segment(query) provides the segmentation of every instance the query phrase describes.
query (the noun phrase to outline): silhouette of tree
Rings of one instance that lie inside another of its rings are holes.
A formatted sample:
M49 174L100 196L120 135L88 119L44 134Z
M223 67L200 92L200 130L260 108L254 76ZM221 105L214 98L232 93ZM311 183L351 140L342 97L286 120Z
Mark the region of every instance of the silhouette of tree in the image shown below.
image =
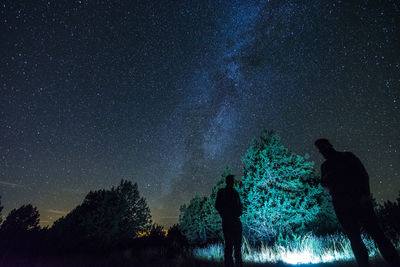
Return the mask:
M3 220L2 215L3 206L1 204L1 195L0 198L0 227L2 223L2 218Z
M187 247L187 240L185 236L183 234L180 228L179 224L175 224L168 229L167 241L172 250L178 251L180 248L184 248Z
M277 235L300 235L313 229L316 220L324 218L325 222L333 221L335 217L327 195L318 183L318 175L314 168L314 163L305 160L305 158L288 151L281 143L279 135L272 131L264 131L260 140L253 140L252 144L244 156L243 161L244 174L238 190L241 196L244 208L242 218L244 234L251 242L266 241L270 242L276 240Z
M56 221L51 229L52 233L56 236L66 237L73 245L80 242L88 241L95 246L106 247L130 240L136 236L138 232L145 232L149 230L151 225L151 218L149 208L144 198L140 196L137 184L133 184L130 181L122 180L119 186L110 188L112 190L101 190L89 192L82 203L65 216Z
M376 213L377 211L378 213L378 211L380 207L380 206L376 200L376 199L372 193L370 195L370 200L373 207Z
M399 190L399 195L397 199L398 200L393 202L391 201L387 201L385 202L377 208L377 215L379 219L381 226L388 237L399 240L400 238L400 223L399 225L400 219L400 192Z
M397 205L400 209L400 192L399 190L398 196L396 200L397 201Z
M145 237L150 245L155 247L158 246L163 246L166 240L166 234L164 231L164 227L155 223L153 223L150 228L148 232L148 235Z
M11 251L17 251L25 253L33 253L37 251L39 240L40 230L39 223L39 219L40 215L36 207L31 206L33 205L27 204L29 205L24 205L17 209L11 210L2 224L0 230L0 254L5 254Z
M3 234L10 235L22 234L31 231L35 231L40 229L39 225L40 215L36 207L34 207L30 204L24 205L17 209L11 210L1 226L1 231Z

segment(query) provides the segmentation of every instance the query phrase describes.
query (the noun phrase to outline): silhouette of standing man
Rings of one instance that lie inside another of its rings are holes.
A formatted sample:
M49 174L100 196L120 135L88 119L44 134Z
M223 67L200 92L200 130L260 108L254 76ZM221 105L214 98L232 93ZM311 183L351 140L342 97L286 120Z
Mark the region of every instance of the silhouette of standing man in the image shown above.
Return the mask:
M225 243L224 258L225 262L225 266L233 266L232 252L234 247L235 262L237 266L242 266L242 257L241 253L242 237L242 225L239 217L242 215L242 204L238 192L233 188L234 184L234 176L229 174L226 178L226 187L222 188L218 191L216 200L215 207L219 213L222 219L222 225Z
M327 139L319 139L314 142L316 146L326 160L321 166L321 184L324 188L328 189L331 196L336 215L350 241L354 255L359 266L365 267L369 266L368 257L368 252L361 238L360 226L363 226L367 232L375 241L384 259L392 266L400 267L400 262L399 257L395 249L389 240L385 236L379 226L370 198L369 176L360 160L352 152L340 152L336 151Z

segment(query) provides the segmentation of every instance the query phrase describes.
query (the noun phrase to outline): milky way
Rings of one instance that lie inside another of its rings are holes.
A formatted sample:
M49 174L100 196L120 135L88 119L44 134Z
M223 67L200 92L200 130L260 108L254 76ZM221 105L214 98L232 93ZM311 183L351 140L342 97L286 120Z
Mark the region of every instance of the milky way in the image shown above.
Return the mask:
M28 202L39 207L42 225L49 224L79 204L88 191L116 185L121 179L128 179L138 183L141 194L147 198L155 222L168 226L177 222L179 207L196 195L207 195L227 164L241 177L241 158L254 137L259 136L263 129L274 129L281 135L283 143L293 151L314 160L317 169L322 160L313 147L313 140L325 136L340 150L350 150L360 157L370 174L372 192L379 201L396 198L400 189L399 175L400 159L399 125L400 59L399 5L394 1L371 1L356 4L337 1L306 1L153 1L39 1L6 1L1 7L1 22L0 175L0 194L6 211Z

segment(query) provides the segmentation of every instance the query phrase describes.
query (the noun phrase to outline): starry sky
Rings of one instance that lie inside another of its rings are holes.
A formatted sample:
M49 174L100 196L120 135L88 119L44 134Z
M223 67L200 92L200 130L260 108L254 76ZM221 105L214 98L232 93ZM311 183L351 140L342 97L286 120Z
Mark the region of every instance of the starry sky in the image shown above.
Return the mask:
M11 209L30 202L39 208L42 225L50 224L79 204L90 190L109 188L124 178L138 183L140 192L148 201L154 221L167 227L177 222L180 206L196 195L208 194L227 164L241 177L241 158L254 137L258 137L264 129L273 129L281 135L283 144L296 153L309 156L317 169L323 160L312 144L319 137L329 138L337 149L351 151L360 157L370 175L371 189L378 201L396 199L400 189L400 115L399 111L400 81L400 4L395 1L277 1L121 1L60 0L52 1L4 0L0 7L0 193L4 207L3 216Z

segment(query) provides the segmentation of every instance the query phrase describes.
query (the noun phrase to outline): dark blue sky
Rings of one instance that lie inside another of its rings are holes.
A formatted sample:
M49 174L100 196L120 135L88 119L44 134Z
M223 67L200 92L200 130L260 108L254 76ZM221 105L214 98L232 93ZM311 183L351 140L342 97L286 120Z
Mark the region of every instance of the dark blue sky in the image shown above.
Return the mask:
M6 212L27 202L38 206L43 224L48 224L78 205L89 190L111 187L124 178L138 183L140 191L148 200L155 222L168 226L177 221L179 206L194 196L208 194L227 164L241 177L241 158L253 138L260 135L263 128L276 130L282 136L282 142L293 151L302 155L309 154L318 169L322 159L313 148L313 140L322 137L329 138L339 150L350 150L360 157L370 174L372 191L378 200L394 199L400 190L399 173L400 164L399 119L400 72L399 5L394 1L368 1L356 4L345 1L52 1L4 1L1 7L0 132L0 193Z

